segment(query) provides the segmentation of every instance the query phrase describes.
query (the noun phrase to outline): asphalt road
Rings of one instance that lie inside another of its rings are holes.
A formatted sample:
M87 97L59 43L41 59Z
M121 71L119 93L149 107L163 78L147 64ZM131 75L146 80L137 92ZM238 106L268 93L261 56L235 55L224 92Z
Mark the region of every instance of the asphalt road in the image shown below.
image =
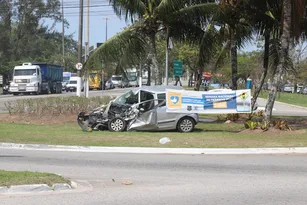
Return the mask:
M279 101L275 101L274 105L273 112L272 114L276 116L307 116L307 108L303 108L301 107L288 104L277 102ZM258 99L259 109L264 110L267 100L265 99Z
M307 108L305 108L305 109L277 102L276 101L274 107L273 111L273 115L278 116L307 116ZM69 93L63 92L65 93L59 94L42 95L36 96L22 96L4 95L0 96L0 113L8 112L7 111L5 105L5 103L9 101L13 101L18 99L35 98L47 97L62 96L75 96L75 92L67 92ZM116 89L101 91L90 91L89 95L90 97L101 96L117 96L132 88L126 88L124 89ZM260 110L264 110L265 109L266 101L265 99L258 99L259 108ZM84 94L83 92L82 95Z
M307 198L307 158L303 155L285 155L221 156L197 155L193 156L183 155L110 154L39 151L29 151L0 149L0 168L7 170L24 170L50 172L57 173L86 185L89 189L80 192L53 194L42 194L18 196L0 196L1 205L11 205L15 204L28 205L38 204L43 205L76 205L99 205L123 205L163 205L167 204L184 205L224 204L243 205L249 204L262 205L278 205L291 204L300 205L306 204ZM122 185L125 180L133 181L133 185Z

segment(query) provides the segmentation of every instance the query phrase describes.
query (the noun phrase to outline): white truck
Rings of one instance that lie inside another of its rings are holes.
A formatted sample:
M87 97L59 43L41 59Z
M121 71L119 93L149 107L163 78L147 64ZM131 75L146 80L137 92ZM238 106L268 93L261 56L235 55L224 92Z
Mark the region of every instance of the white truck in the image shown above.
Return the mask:
M17 95L22 93L25 94L38 94L45 93L43 94L56 93L61 93L62 91L63 70L62 66L58 65L54 65L45 63L24 63L20 66L15 66L14 69L12 82L10 84L10 91L13 95Z

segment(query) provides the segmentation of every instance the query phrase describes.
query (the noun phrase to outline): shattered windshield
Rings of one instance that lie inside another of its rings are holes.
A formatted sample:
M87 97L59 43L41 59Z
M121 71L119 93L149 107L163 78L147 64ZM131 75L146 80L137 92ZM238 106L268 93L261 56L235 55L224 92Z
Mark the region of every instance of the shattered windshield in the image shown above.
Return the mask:
M130 105L138 103L138 94L135 94L131 91L130 91L126 93L117 98L114 102L118 104L123 104L121 105L128 104L132 104Z

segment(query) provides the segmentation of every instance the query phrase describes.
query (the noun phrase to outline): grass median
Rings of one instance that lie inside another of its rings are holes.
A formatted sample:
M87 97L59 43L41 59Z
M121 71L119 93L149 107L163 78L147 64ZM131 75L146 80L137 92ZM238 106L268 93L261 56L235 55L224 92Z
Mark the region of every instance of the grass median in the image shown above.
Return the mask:
M36 184L46 184L50 186L57 183L66 183L70 184L70 181L58 175L49 173L43 173L35 172L23 171L17 172L19 171L10 171L0 170L0 186L5 186L9 187L13 185L17 185Z
M276 101L277 101L290 104L295 105L306 107L307 107L307 95L300 94L296 93L284 93L278 92L276 96ZM267 91L261 91L259 97L266 99L267 99L269 92Z
M180 147L185 148L241 148L264 147L298 147L307 146L307 134L306 130L302 129L294 131L271 131L265 132L245 130L243 125L234 123L229 124L221 123L210 123L198 124L194 133L179 133L175 131L171 132L123 132L119 133L104 131L82 132L78 125L71 123L47 125L20 124L14 123L2 123L0 126L0 142L18 143L70 145L91 146L116 146L139 147L167 147L176 148ZM164 145L159 143L159 139L163 137L169 137L172 141Z

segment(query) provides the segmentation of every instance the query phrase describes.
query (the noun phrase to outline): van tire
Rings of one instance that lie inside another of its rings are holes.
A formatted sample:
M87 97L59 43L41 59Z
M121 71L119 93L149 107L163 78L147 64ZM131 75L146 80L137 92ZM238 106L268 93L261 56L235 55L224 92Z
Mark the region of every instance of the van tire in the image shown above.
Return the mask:
M177 126L177 130L180 132L184 133L193 132L194 128L195 128L195 124L196 124L194 119L190 117L186 117L188 116L182 118L178 121Z

